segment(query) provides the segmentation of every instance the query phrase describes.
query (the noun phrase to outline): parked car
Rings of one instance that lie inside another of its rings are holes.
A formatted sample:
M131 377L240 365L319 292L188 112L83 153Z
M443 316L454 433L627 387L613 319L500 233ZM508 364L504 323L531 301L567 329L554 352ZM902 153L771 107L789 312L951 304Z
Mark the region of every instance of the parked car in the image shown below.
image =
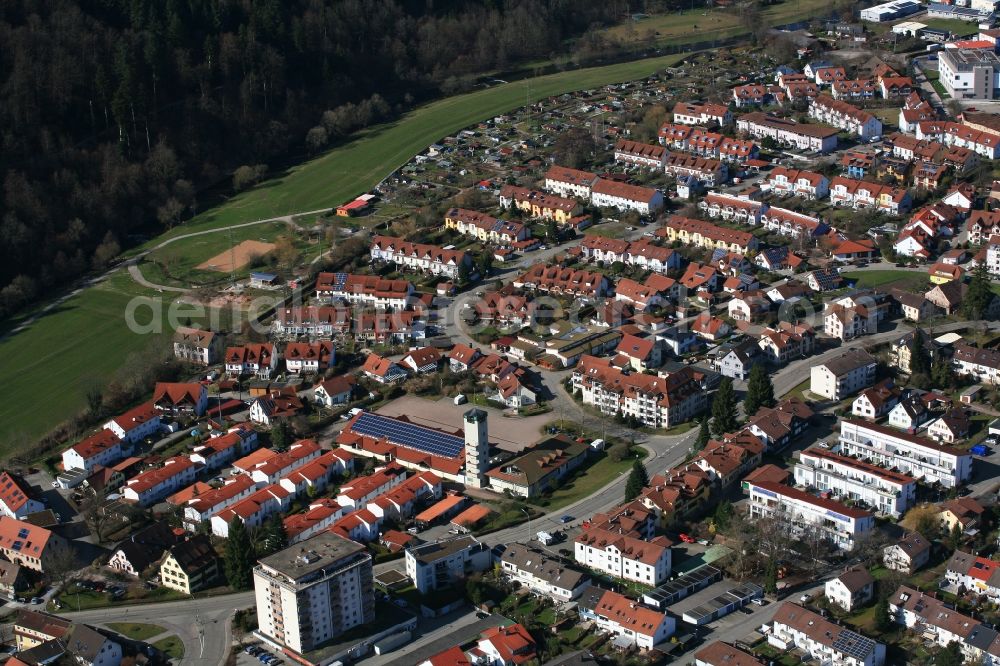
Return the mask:
M566 514L568 515L564 515L560 518L560 522L564 524L570 522L574 520L573 516Z
M43 599L40 597L34 597L32 598L31 599L31 604L36 605L43 603Z
M689 535L685 533L680 533L678 536L681 541L685 543L695 543L695 539Z

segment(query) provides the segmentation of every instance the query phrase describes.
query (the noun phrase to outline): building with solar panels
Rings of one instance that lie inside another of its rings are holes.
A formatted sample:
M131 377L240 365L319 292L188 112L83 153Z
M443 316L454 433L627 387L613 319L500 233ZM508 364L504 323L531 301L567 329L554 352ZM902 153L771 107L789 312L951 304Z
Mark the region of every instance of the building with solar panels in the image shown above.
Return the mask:
M352 453L374 458L381 462L394 461L407 468L417 471L432 471L443 478L460 483L465 483L465 467L467 446L466 435L460 431L446 431L415 423L404 417L391 417L371 412L360 412L351 419L336 439L337 443ZM482 438L486 439L485 422L483 418ZM479 437L479 424L475 423L476 436ZM488 442L486 448L488 454Z
M848 666L882 666L887 658L885 645L832 622L816 613L791 602L785 602L776 612L767 640L770 645L784 651L801 650L821 663Z

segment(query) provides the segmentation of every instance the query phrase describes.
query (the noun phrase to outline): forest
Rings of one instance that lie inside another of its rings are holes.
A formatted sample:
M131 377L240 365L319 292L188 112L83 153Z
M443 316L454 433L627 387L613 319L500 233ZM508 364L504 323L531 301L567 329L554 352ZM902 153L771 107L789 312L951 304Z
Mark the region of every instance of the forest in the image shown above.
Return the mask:
M479 76L559 54L630 8L628 2L597 0L6 0L0 4L0 174L3 184L0 206L0 319L9 317L47 293L92 270L104 269L123 249L179 223L223 194L252 185L276 168L326 148L353 131L391 117L424 100L472 87Z

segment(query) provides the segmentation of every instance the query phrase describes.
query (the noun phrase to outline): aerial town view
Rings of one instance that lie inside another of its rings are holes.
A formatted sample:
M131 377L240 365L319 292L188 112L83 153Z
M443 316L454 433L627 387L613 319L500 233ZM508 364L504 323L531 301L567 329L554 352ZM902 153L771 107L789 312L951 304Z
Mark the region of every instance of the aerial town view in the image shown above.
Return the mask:
M0 379L0 664L11 666L351 666L559 666L677 664L687 666L1000 666L1000 1L638 0L438 0L10 1L0 6Z

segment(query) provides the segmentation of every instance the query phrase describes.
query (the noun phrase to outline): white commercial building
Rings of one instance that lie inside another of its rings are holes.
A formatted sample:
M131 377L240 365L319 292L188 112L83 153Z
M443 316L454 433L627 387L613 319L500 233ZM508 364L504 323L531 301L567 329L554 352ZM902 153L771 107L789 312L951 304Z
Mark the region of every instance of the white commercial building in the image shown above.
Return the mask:
M838 452L843 455L852 456L889 468L893 468L928 484L938 483L947 488L960 486L971 478L972 468L972 457L970 453L936 443L928 439L907 434L891 428L858 420L843 420L841 424Z
M920 3L913 0L894 0L889 2L863 9L860 12L860 19L864 21L877 22L891 21L914 14L923 10L924 6Z
M954 99L995 99L1000 89L1000 56L992 49L947 48L940 52L939 63L939 80Z
M364 546L330 532L323 533L262 559L254 570L254 584L259 634L301 654L333 639L350 629L375 620L372 560Z
M838 498L861 502L876 512L898 518L916 502L916 482L912 477L860 460L838 454L822 448L811 448L801 452L799 460L794 467L794 478L797 485L833 494Z

